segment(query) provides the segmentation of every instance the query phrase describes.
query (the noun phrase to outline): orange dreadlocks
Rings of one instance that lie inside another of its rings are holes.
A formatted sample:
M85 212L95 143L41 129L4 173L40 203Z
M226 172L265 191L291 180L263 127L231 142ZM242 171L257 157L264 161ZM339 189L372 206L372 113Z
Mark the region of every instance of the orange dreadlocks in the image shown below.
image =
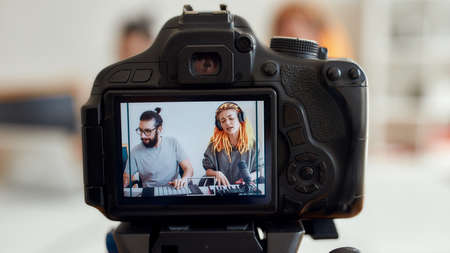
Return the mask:
M240 122L240 126L237 145L236 148L241 154L248 151L253 147L254 143L254 137L253 130L249 122L245 118L244 122ZM224 149L228 155L230 161L231 163L231 155L232 145L229 138L228 134L224 130L220 130L215 126L213 135L210 139L210 141L213 145L214 151L219 152ZM233 109L238 113L240 112L240 108L236 104L232 103L223 103L216 111L216 119L221 112L225 110Z

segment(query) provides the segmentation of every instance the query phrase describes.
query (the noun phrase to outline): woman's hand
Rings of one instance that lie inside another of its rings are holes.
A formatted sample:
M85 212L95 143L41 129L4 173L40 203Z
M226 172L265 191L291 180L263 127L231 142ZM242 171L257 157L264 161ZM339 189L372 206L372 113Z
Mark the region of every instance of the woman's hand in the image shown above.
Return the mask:
M245 181L241 178L234 183L236 184L240 184L245 185ZM250 186L256 186L255 182L253 181L251 181L249 182Z
M230 184L229 182L225 175L221 172L216 170L215 175L217 181L217 185L222 186L220 185L229 186Z

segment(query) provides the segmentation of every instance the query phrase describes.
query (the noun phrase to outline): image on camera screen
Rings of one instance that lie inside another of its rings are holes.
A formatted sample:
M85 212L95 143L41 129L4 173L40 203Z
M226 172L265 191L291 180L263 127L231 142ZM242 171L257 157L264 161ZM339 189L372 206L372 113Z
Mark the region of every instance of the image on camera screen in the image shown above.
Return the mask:
M173 102L132 102L120 103L122 148L123 194L124 198L185 197L210 197L221 198L245 196L262 196L266 194L265 182L264 101L246 101L195 101Z

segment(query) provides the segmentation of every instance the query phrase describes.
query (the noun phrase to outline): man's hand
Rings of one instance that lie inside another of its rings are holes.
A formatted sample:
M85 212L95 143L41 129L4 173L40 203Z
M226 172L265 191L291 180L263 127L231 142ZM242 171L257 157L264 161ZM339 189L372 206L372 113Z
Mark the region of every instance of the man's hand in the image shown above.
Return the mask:
M229 182L225 175L221 172L220 171L216 171L216 175L215 176L217 181L217 185L222 186L220 185L229 186L230 184Z
M123 173L123 186L124 188L128 187L129 183L129 174L127 173Z
M182 178L180 179L176 179L168 183L170 185L171 185L178 190L179 189L186 186L187 182L187 180Z
M124 188L128 188L130 185L130 179L129 174L125 172L124 174L123 172L123 186ZM131 178L132 182L137 181L137 176L135 175L134 174ZM138 188L138 186L135 182L132 186L132 188Z

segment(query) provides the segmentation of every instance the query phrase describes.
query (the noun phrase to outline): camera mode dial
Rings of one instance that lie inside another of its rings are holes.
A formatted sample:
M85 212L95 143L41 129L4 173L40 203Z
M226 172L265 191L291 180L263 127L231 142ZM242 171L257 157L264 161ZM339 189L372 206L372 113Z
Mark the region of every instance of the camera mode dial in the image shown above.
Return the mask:
M296 38L290 37L282 37L275 36L271 40L270 48L278 52L289 55L304 58L318 58L319 46L317 42L310 40Z

